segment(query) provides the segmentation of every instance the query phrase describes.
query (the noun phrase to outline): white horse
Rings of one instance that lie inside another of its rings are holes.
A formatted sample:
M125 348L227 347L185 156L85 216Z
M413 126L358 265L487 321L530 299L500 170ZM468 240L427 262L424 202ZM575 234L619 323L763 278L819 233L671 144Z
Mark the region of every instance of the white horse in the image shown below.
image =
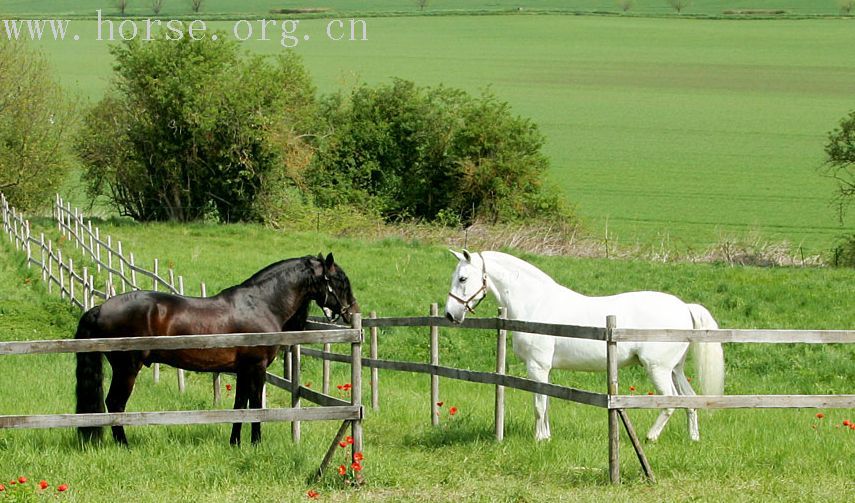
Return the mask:
M618 328L679 329L715 329L719 327L704 306L686 303L667 293L643 291L603 297L587 297L562 286L536 267L511 255L494 251L472 254L465 250L461 253L450 250L459 262L453 274L446 307L446 317L458 323L463 321L467 311L473 312L478 303L491 291L511 319L581 326L604 327L607 315L615 315ZM514 353L525 362L529 379L547 383L552 368L586 371L606 371L606 342L514 332L512 336ZM666 395L695 395L683 369L689 344L681 342L623 342L618 345L618 366L624 366L641 363L659 394ZM720 395L723 391L724 369L723 351L719 343L695 344L699 380L703 394ZM550 437L546 395L535 395L536 440L544 440ZM673 412L673 408L662 411L646 436L655 442ZM699 438L696 410L687 409L689 437L696 442Z

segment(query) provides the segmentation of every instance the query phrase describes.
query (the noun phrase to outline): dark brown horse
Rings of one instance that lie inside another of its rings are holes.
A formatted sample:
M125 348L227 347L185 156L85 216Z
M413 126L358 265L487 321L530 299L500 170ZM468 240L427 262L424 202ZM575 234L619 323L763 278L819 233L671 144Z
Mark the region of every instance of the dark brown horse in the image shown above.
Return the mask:
M149 291L135 291L114 297L86 312L79 322L75 339L145 336L162 336L227 333L251 333L302 330L306 322L310 304L313 300L321 307L350 321L351 314L359 310L346 274L334 261L330 253L326 258L309 256L281 261L264 268L239 285L228 288L210 298L194 298ZM114 371L106 401L108 412L124 412L141 365L163 363L192 371L234 372L237 377L234 409L260 408L267 367L275 359L279 346L227 348L109 352L105 354ZM76 413L104 412L102 353L77 353ZM102 427L83 427L78 430L84 440L100 439ZM117 443L127 444L123 426L112 426L112 434ZM241 423L234 423L230 440L231 444L240 444ZM261 439L260 423L252 423L251 439L254 444Z

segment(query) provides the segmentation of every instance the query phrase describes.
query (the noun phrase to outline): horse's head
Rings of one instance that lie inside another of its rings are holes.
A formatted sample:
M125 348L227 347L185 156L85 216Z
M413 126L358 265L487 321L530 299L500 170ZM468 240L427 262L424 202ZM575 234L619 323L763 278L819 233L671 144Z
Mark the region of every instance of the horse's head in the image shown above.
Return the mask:
M334 260L333 254L329 253L325 260L321 255L317 256L321 264L321 287L316 297L316 301L330 320L341 316L345 322L350 323L353 313L360 313L360 308L353 294L350 282L344 271Z
M474 313L475 308L487 296L487 276L483 256L479 253L473 255L465 249L460 253L449 250L459 261L452 276L451 283L446 305L446 318L455 323L461 323L468 312Z

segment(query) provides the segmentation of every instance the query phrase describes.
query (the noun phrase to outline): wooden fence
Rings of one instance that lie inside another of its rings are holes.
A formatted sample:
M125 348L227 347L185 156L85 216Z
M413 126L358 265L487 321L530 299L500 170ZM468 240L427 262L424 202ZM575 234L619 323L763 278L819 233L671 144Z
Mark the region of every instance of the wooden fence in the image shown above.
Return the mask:
M619 459L619 427L623 425L648 479L654 481L654 475L625 409L693 408L698 409L750 408L855 408L855 395L812 395L650 396L620 395L618 385L617 349L619 343L631 341L751 343L809 343L816 344L839 343L855 343L855 330L648 330L615 328L618 322L612 315L605 321L605 327L583 327L530 322L506 319L501 310L496 318L468 318L459 325L437 315L438 305L431 304L429 317L378 318L374 312L363 323L363 327L370 329L370 358L362 358L362 365L371 369L371 400L373 408L379 409L377 369L429 374L431 405L424 412L430 415L432 424L438 424L437 407L440 377L495 386L495 436L500 442L504 436L504 389L511 388L607 409L609 417L609 476L613 483L620 482ZM594 392L506 375L506 339L508 330L601 341L606 342L607 364L605 392ZM496 332L497 350L496 372L484 372L440 366L439 357L439 328L490 330ZM377 329L392 327L423 327L430 338L429 363L377 359ZM303 347L302 355L349 364L354 361L350 355L338 354ZM329 327L324 323L314 321L312 328Z
M823 330L649 330L616 328L617 320L610 316L603 327L583 327L540 323L506 319L501 311L496 318L468 318L459 326L438 315L438 305L431 304L428 317L377 318L374 312L360 326L370 329L370 357L332 353L329 342L323 343L323 349L297 347L286 361L285 373L292 381L268 373L268 382L291 390L291 382L299 383L301 356L323 359L323 383L321 393L300 386L298 396L312 397L323 405L329 404L329 362L358 363L370 369L371 405L379 410L379 369L429 374L431 404L428 411L432 424L438 424L437 405L441 377L495 386L495 431L498 441L504 437L504 389L511 388L607 409L609 416L609 479L616 484L620 479L618 452L620 423L624 427L647 477L653 481L653 474L625 409L698 408L714 409L731 408L855 408L855 395L745 395L723 396L630 396L618 394L617 344L630 341L757 343L855 343L855 331ZM563 337L605 341L607 350L606 392L594 392L506 375L506 338L509 330ZM497 358L495 373L440 366L439 359L439 328L490 330L496 332ZM422 327L427 329L430 339L429 363L378 359L378 328ZM83 223L82 216L57 199L57 217L61 230L75 238L91 257L99 257L99 249L111 249L109 236L106 243L100 239L98 231ZM10 233L10 239L23 243L34 244L25 221L11 212L12 226L26 228L26 239L20 238L20 232ZM154 282L174 291L174 284L157 276L156 272L145 271ZM318 330L343 328L312 319L308 328ZM110 253L106 251L108 271L122 278L122 270L109 265ZM141 272L131 261L117 259L132 271ZM88 246L77 238L84 232L91 241ZM361 393L354 384L352 397ZM27 244L28 261L34 260ZM89 290L98 295L94 288L90 282ZM351 364L352 374L359 366ZM137 286L132 275L131 282L126 283ZM103 260L98 258L101 267L105 267ZM295 437L300 437L298 425ZM8 215L4 212L4 225Z

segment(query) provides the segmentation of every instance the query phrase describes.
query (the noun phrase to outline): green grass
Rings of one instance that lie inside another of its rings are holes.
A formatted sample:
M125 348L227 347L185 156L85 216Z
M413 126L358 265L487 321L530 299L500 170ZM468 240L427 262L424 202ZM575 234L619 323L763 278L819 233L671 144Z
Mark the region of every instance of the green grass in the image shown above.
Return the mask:
M844 232L831 203L833 183L819 174L826 135L852 107L851 83L855 75L855 62L847 56L852 24L845 20L770 21L722 21L556 16L458 16L368 19L368 42L333 42L324 37L325 20L303 20L298 33L312 36L297 47L322 92L334 91L362 79L374 84L398 76L425 84L445 84L476 92L488 86L516 112L535 120L547 137L546 152L552 160L551 177L577 207L591 232L626 245L658 245L697 252L724 239L745 239L755 233L765 240L788 240L807 254L822 253ZM81 42L41 43L65 85L95 101L109 82L111 65L106 43L95 41L93 21L74 21L71 28L82 35ZM272 54L283 50L275 34L270 41L245 42L248 50ZM212 22L213 28L229 28L230 22Z
M660 482L654 486L644 484L630 449L622 448L625 485L614 489L607 483L606 418L602 410L553 400L551 412L554 439L547 444L534 444L532 401L527 393L509 391L507 439L502 445L491 441L492 388L442 380L441 398L462 412L437 430L430 427L428 377L403 373L381 372L381 411L369 413L365 421L367 486L356 492L342 488L333 474L317 485L305 482L334 431L335 424L305 424L302 444L291 445L288 425L267 424L261 447L228 448L228 426L129 428L129 450L108 443L97 449L79 450L72 431L0 431L0 480L21 475L70 485L69 501L101 501L130 497L137 501L298 501L310 487L321 491L324 500L433 501L554 501L646 501L706 499L750 501L822 499L843 502L852 491L851 456L855 432L835 427L853 411L828 411L821 422L812 410L702 412L700 445L687 441L684 416L678 412L658 443L645 446ZM349 275L364 310L377 310L382 317L426 314L429 301L443 302L454 261L443 248L391 239L375 242L305 233L277 232L249 225L135 225L116 223L100 227L134 252L140 265L157 258L184 274L188 288L204 279L211 293L243 279L261 267L280 258L332 250ZM589 295L643 288L668 291L708 306L723 327L852 328L855 324L855 273L849 270L733 268L713 265L671 264L525 256L568 286ZM727 393L851 393L855 367L855 348L845 346L777 345L726 345ZM21 261L5 241L0 252L1 340L71 337L76 318L59 300L46 296L41 285L20 275ZM0 414L52 413L73 411L73 356L59 355L0 358ZM207 408L210 403L210 377L190 372L187 394L177 394L173 372L164 371L162 384L154 385L146 369L128 406L131 411ZM489 333L441 331L441 362L448 365L489 371L495 346ZM380 357L427 361L427 334L424 330L383 330L380 336ZM558 372L553 375L555 381L596 390L603 389L603 375ZM634 385L643 393L651 386L639 369L621 371L621 389ZM320 364L306 358L303 379L320 385ZM652 424L654 412L637 410L630 414L642 433ZM273 405L287 405L289 395L273 389L270 399ZM334 365L333 384L348 380L345 367ZM523 375L521 363L511 356L510 373ZM490 315L496 307L491 300L480 308L480 315Z
M465 0L430 0L424 11L420 11L415 0L385 0L355 3L347 0L305 1L248 0L241 2L225 0L206 0L199 15L203 17L247 15L259 16L269 13L271 9L292 8L325 8L340 12L399 13L408 14L449 14L467 12L513 11L520 9L526 11L569 12L620 12L617 0ZM840 12L836 0L695 0L682 12L687 15L719 16L726 10L741 9L781 9L792 15L835 15ZM102 9L105 14L119 14L114 2L99 0L85 0L77 2L64 2L60 5L51 0L7 0L0 9L3 14L76 15L93 15L97 9ZM672 15L675 11L663 0L638 0L630 10L630 14L655 15ZM165 1L160 16L195 16L188 1ZM126 14L137 16L153 15L150 1L129 2Z

